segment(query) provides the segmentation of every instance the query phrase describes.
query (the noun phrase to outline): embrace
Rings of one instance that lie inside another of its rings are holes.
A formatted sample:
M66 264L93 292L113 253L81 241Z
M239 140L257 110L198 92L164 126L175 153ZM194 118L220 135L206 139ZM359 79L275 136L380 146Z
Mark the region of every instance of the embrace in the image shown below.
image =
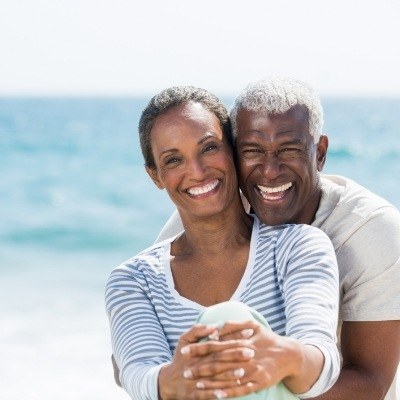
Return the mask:
M395 207L349 179L321 174L327 156L328 138L322 133L323 113L319 98L307 84L291 79L253 82L238 96L229 116L220 100L205 90L191 87L172 87L154 96L143 111L139 126L140 142L147 172L157 187L167 191L177 210L164 227L155 244L113 270L106 286L106 309L109 316L117 379L134 400L211 399L229 398L275 400L314 398L322 400L396 400L395 376L400 356L400 213Z

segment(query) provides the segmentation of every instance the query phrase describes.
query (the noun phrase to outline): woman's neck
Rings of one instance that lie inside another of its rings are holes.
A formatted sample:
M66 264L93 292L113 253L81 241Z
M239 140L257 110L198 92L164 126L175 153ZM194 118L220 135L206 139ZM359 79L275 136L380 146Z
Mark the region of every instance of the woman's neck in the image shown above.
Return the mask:
M185 232L173 244L172 251L172 255L195 254L198 256L205 253L208 257L214 253L219 254L223 248L230 248L250 242L253 222L252 217L247 214L243 208L239 195L227 210L211 217L207 218L200 218L190 217L181 213L181 217Z

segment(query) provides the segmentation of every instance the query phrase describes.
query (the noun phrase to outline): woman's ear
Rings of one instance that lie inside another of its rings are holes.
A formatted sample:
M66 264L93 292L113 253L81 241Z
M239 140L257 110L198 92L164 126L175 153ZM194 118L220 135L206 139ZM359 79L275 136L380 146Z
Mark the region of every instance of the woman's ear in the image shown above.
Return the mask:
M320 173L323 169L326 159L327 152L329 143L328 138L326 135L321 135L319 139L319 141L317 145L317 157L316 162L317 160L317 168Z
M146 165L146 171L156 186L160 189L164 189L164 186L160 180L159 177L157 169L154 167L147 167Z

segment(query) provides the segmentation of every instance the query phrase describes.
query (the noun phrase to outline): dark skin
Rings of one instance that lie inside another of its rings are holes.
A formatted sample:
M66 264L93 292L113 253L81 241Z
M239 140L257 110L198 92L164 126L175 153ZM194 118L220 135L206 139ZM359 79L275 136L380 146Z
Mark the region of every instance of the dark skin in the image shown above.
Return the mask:
M239 110L237 121L237 146L240 180L242 189L258 217L265 223L273 225L286 222L311 224L318 208L321 194L319 183L318 172L322 171L325 161L328 148L328 138L322 134L317 144L313 143L309 130L307 110L300 106L295 106L285 114L270 116L262 112L252 112L245 110ZM320 400L352 400L356 399L371 400L383 399L393 380L400 358L400 321L345 321L342 326L341 335L341 349L343 357L343 366L338 380L330 390L316 399ZM301 156L293 159L277 156L279 149L286 147L284 143L299 140L303 144ZM263 187L276 187L291 182L292 186L281 195L270 199L259 190L259 184Z
M238 116L238 157L241 185L255 212L263 222L272 225L286 222L311 224L319 205L321 193L317 171L322 171L325 161L328 148L328 138L323 135L315 145L309 133L307 112L298 108L284 115L272 116L240 110ZM374 400L383 399L394 378L400 357L400 321L344 321L341 330L341 350L343 358L343 366L338 380L329 391L314 399L323 400ZM292 135L297 138L297 133L303 133L303 155L292 160L277 156L279 150L289 139L282 140L282 136ZM258 183L266 187L276 187L289 182L293 184L286 197L265 200L258 197L257 189L254 185ZM246 327L242 325L238 327L233 324L224 327L225 331L221 333L220 340L241 339L239 331ZM269 208L276 207L283 211L280 219L272 220L268 217L276 218L277 213L268 213ZM250 155L242 154L249 149ZM256 162L262 160L261 164Z
M204 306L209 306L231 299L238 287L248 264L253 220L244 210L239 193L232 149L220 126L217 117L198 103L188 102L171 109L157 118L152 127L150 137L155 166L145 168L158 189L165 189L179 211L185 231L171 243L170 264L175 288L181 296ZM180 336L171 361L162 366L158 375L158 394L160 399L197 399L230 398L241 396L261 390L282 382L294 393L305 393L319 377L324 364L324 356L319 348L291 337L279 335L252 321L235 325L237 336L232 340L218 340L219 334L224 335L224 330L214 326L196 324ZM199 340L207 337L212 340L204 342Z
M157 187L166 190L178 209L185 229L184 233L171 244L171 258L170 263L175 287L180 295L205 306L209 306L231 299L244 273L249 257L252 219L245 211L240 200L232 150L220 127L218 119L200 104L188 102L170 110L156 119L151 130L151 145L156 167L146 169ZM319 349L289 337L278 335L252 323L248 326L254 334L245 341L242 336L233 341L212 340L205 343L198 343L200 339L213 333L216 327L195 325L180 337L172 361L161 368L158 377L159 399L195 398L200 399L215 398L217 391L223 391L227 398L240 396L266 388L282 381L293 392L301 393L307 391L317 379L323 366L323 354ZM241 367L245 369L245 380L238 382L234 372ZM242 328L238 332L243 335Z
M345 321L342 326L341 339L341 347L343 358L343 367L337 382L330 390L315 399L322 400L339 400L362 399L368 400L383 399L393 380L399 362L400 354L399 346L400 340L400 321L355 322Z

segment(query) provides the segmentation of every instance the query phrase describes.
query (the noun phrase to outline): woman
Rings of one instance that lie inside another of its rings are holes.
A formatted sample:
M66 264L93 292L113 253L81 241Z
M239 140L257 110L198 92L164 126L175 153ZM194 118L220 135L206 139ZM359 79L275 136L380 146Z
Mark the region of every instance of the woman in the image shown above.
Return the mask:
M204 90L191 87L175 87L166 90L154 97L143 112L139 126L141 145L147 172L159 189L166 189L179 212L185 230L180 235L152 246L115 269L110 276L106 290L106 302L110 323L115 358L121 371L121 383L133 399L207 399L243 396L272 386L282 381L290 391L304 398L319 395L333 384L339 372L339 360L335 342L338 300L337 266L332 246L328 238L317 229L303 225L263 226L255 216L247 215L241 203L235 169L231 134L227 111L216 97ZM218 328L214 325L195 324L197 317L208 307L229 300L237 300L251 307L268 321L272 332L253 321L228 323Z

